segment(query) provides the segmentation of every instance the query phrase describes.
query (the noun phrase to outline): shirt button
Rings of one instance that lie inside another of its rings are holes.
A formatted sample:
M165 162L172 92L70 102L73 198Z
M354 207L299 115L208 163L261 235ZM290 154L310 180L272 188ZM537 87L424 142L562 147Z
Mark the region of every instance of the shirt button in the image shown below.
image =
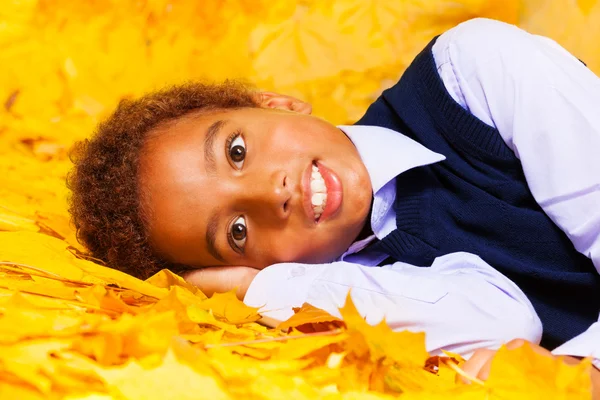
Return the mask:
M297 277L305 275L306 269L304 266L299 266L294 268L290 271L290 275L293 277Z

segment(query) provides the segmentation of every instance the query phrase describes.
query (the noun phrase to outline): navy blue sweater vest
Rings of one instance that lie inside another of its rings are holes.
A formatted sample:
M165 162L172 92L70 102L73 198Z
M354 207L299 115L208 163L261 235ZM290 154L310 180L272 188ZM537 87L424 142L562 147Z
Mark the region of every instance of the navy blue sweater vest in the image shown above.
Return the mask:
M497 130L487 125L462 108L447 92L437 71L432 53L433 40L416 58L396 85L386 90L376 102L372 104L357 124L381 126L401 132L434 151L446 156L446 160L432 165L412 169L397 177L397 195L395 207L398 228L373 246L397 260L421 266L430 266L435 257L461 251L476 254L516 283L531 301L543 324L542 346L552 349L584 331L597 319L600 308L600 278L590 259L576 251L569 239L547 216L533 198L526 182L520 162L506 145Z

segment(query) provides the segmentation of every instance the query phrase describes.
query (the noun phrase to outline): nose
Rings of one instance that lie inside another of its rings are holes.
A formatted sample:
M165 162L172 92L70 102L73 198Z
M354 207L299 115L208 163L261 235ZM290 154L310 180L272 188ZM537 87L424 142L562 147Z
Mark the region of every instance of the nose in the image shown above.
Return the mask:
M250 177L242 183L243 188L240 190L244 193L241 197L242 203L242 207L256 213L259 218L274 219L280 220L287 219L290 214L291 209L289 203L292 196L291 186L286 173L283 171L277 171L270 174L265 174L261 177Z

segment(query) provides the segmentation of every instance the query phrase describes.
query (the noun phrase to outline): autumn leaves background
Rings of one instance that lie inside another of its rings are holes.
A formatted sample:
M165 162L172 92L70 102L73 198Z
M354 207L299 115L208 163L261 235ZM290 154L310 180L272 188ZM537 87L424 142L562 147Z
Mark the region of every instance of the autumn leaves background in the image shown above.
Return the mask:
M501 19L556 40L600 73L600 0L335 0L226 0L4 0L0 12L0 398L225 398L383 398L401 393L406 398L468 397L533 398L528 392L544 396L584 397L587 388L584 371L537 357L523 349L502 354L486 386L454 384L456 363L449 358L427 360L422 335L389 332L385 326L367 327L348 304L342 323L308 308L289 327L293 340L282 330L267 329L255 323L259 315L227 294L207 300L202 293L165 271L146 283L83 259L66 211L68 193L63 182L70 168L67 152L73 143L90 135L96 123L110 112L120 99L189 79L218 81L227 78L245 78L260 88L283 92L313 102L315 113L337 123L350 123L357 119L384 88L394 83L415 54L433 37L463 20L478 16ZM334 331L301 333L293 327L314 322L329 324Z

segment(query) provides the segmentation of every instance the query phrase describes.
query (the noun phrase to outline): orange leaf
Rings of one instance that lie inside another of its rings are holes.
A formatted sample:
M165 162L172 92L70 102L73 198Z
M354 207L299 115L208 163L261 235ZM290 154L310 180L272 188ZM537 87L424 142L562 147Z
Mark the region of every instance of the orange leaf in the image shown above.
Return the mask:
M295 314L287 320L279 324L276 328L287 332L291 328L295 328L303 332L312 331L318 331L329 330L345 326L344 322L340 319L319 308L315 307L308 303L304 303L301 308L294 308Z

